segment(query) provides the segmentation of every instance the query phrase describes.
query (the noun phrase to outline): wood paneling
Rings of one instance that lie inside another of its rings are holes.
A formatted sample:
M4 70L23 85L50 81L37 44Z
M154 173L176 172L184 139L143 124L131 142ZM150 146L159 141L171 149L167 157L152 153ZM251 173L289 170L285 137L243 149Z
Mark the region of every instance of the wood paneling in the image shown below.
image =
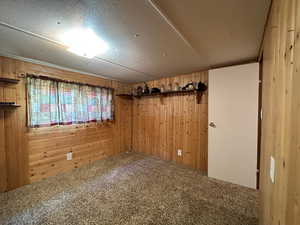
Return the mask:
M7 85L1 84L0 89L0 99L6 101L14 101L22 107L9 111L5 111L0 110L0 166L1 172L0 183L0 191L10 190L28 183L32 182L67 171L77 168L92 162L117 153L131 150L131 120L132 112L131 101L115 97L115 121L107 123L82 125L75 125L45 128L29 129L26 126L26 96L25 83L24 79L20 78L21 81L16 85ZM76 73L21 61L4 57L0 57L1 77L16 78L21 74L28 73L37 74L69 80L114 88L115 89L126 88L126 85L119 82ZM73 160L67 162L65 153L73 151Z
M90 162L101 159L114 153L112 148L113 144L113 131L111 128L111 124L107 124L103 125L99 125L73 126L67 129L54 128L52 129L42 129L34 131L28 133L29 142L29 165L30 181L33 181L53 175L59 172L67 171L73 168L77 168ZM66 161L66 153L71 152L73 153L73 160Z
M299 198L300 194L300 156L299 152L300 140L300 95L299 91L300 79L300 39L300 0L274 0L272 6L271 11L264 38L263 57L263 67L262 108L263 112L262 129L261 158L261 175L260 179L261 187L261 199L260 222L264 225L296 225L300 224ZM271 155L276 159L275 183L272 183L269 177L270 161Z
M2 192L6 190L7 186L7 182L6 161L5 140L5 130L4 115L4 111L0 110L0 192ZM3 86L1 86L0 87L0 101L3 101L4 99L4 90ZM2 60L0 57L0 78L2 75Z
M5 135L4 116L4 112L0 110L0 192L2 192L6 190L7 186L7 176L6 163L6 159L5 142Z
M172 160L177 162L207 172L207 137L208 115L207 92L202 98L201 104L197 104L196 94L170 96L161 98L157 97L146 97L138 99L134 99L133 104L133 150L139 152L155 155L166 160ZM150 87L159 87L163 84L166 88L170 82L172 84L178 83L182 86L191 81L196 82L200 81L208 83L208 72L201 72L191 74L178 76L147 82ZM178 148L183 150L183 155L178 157L177 153ZM143 84L136 84L135 87Z

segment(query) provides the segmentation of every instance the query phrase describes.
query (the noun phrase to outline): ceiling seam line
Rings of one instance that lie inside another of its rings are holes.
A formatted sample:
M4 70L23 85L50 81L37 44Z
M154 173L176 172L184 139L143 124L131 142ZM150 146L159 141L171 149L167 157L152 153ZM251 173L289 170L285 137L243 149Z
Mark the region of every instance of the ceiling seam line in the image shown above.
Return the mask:
M148 1L152 7L163 19L175 32L185 43L185 44L195 52L198 54L198 52L197 51L187 39L184 35L176 26L167 15L163 11L154 0L148 0Z
M136 70L126 66L116 63L112 62L109 60L104 59L99 57L95 57L94 59L110 64L119 66L131 71L136 72L142 74L146 76L153 77L153 78L157 77L157 76L150 74L140 71Z
M60 47L66 47L65 45L59 42L46 37L23 29L9 24L2 21L0 21L0 25L4 27L6 27L13 30L21 32L34 37L47 41ZM109 61L105 59L98 57L94 57L99 61L100 61L111 64L116 66L121 67L127 70L142 74L152 77L157 77L154 75L148 74L144 72L139 71L123 65Z
M7 28L17 31L21 32L26 34L40 39L45 40L52 43L60 46L65 46L63 45L62 44L58 42L41 35L31 32L15 26L4 22L2 21L0 21L0 25Z

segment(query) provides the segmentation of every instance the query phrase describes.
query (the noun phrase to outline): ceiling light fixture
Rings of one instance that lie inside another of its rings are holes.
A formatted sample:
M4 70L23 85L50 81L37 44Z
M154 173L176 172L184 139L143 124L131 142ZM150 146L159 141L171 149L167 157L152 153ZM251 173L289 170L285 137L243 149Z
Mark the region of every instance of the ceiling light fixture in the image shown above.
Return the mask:
M94 31L90 29L74 29L64 34L61 39L63 43L67 46L68 50L69 51L77 55L82 56L88 58L92 58L108 50L108 45L94 33Z

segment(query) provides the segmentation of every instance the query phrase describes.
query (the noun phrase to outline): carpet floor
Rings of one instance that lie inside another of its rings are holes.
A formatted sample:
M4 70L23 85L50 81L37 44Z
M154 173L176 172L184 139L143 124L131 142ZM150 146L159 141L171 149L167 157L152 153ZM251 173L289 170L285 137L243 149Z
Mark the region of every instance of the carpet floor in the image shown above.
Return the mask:
M258 225L257 210L258 206L257 199L257 191L209 178L200 174L199 172L171 162L166 162L154 157L135 153L124 153L97 162L91 165L63 174L5 193L0 194L0 225L7 225L106 225L151 225L187 225L191 224L208 225Z

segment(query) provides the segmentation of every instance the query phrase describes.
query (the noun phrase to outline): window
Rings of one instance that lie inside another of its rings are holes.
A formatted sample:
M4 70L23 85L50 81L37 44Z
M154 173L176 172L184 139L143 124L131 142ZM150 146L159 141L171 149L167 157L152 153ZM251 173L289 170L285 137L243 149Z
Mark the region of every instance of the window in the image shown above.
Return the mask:
M113 90L109 88L100 87L51 79L51 78L33 76L28 74L27 79L28 113L28 127L38 127L58 125L78 124L83 123L113 120Z

